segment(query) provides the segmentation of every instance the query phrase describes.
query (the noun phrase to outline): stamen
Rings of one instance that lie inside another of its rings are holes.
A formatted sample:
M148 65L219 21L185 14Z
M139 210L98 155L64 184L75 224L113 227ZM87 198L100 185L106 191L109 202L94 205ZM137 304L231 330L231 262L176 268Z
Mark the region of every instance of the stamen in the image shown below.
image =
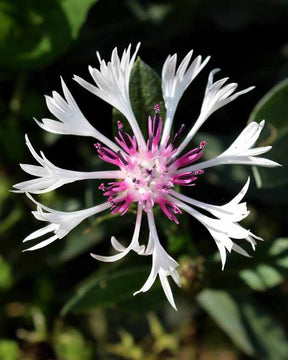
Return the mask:
M153 141L154 137L152 133L149 137L147 145L148 150L150 151L152 148Z
M154 109L155 113L159 113L160 111L159 103L158 105L157 103L154 107Z
M95 143L94 146L97 150L101 149L102 145L99 143Z
M159 111L157 112L155 112L155 114L153 124L153 135L156 136L158 129L160 121L160 118L159 114L160 109L158 108Z
M185 124L182 124L180 128L176 133L172 142L171 143L175 148L176 146L176 141L179 140L179 137L183 132L185 128Z
M166 166L167 166L168 169L177 159L177 155L176 157L172 157L170 161L168 162Z
M104 191L105 190L105 186L104 183L101 183L98 188L99 190Z
M124 165L128 165L128 163L123 156L119 150L117 153L117 154L119 158L122 162Z
M121 129L123 128L119 128L119 133L123 140L126 144L129 149L131 149L133 146L132 142L128 134Z
M121 121L118 120L117 123L118 130L123 129L123 123L122 125Z

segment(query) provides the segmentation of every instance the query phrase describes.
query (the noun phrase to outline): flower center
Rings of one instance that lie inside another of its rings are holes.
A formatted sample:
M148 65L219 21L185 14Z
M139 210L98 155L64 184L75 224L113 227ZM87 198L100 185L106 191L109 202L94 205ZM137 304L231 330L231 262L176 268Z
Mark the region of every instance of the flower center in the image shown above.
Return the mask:
M203 172L202 170L197 172L175 172L180 168L192 163L201 157L206 143L202 143L196 148L179 157L176 156L177 148L176 144L180 134L183 130L185 126L182 126L171 142L169 136L165 139L164 143L160 145L162 130L162 120L159 115L159 106L155 105L155 115L153 121L149 116L148 123L148 139L145 148L139 148L135 138L124 132L122 123L118 122L118 127L119 137L114 138L123 150L116 153L109 149L98 144L95 144L100 158L119 167L125 175L124 180L108 183L108 186L101 184L99 188L104 191L104 196L107 196L111 204L112 213L120 212L122 215L127 212L132 202L136 202L143 206L144 210L148 211L157 203L170 220L178 222L174 214L181 213L180 209L168 200L167 196L172 188L177 185L193 186L197 176Z

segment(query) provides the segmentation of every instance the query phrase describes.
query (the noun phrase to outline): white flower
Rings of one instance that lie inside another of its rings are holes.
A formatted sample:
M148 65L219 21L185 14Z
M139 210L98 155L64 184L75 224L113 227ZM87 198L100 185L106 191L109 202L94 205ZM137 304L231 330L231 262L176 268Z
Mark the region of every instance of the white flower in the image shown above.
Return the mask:
M117 253L111 256L91 254L95 259L106 262L117 261L133 251L142 256L152 256L152 266L150 275L140 290L135 293L148 291L155 281L158 275L167 299L176 310L176 307L168 278L171 276L175 283L180 286L180 280L177 270L178 264L162 247L157 233L153 211L155 206L159 206L164 214L172 221L178 223L177 215L185 211L204 225L213 238L219 250L223 269L225 264L227 252L235 251L245 256L250 256L237 242L249 242L254 250L257 240L263 240L239 224L249 213L246 203L242 201L249 187L249 179L239 193L227 204L220 206L205 203L182 194L175 190L175 185L193 186L204 168L228 164L241 164L271 167L280 165L272 161L258 156L270 150L270 146L253 148L264 125L264 120L259 124L253 122L246 127L227 150L213 159L195 163L202 156L205 149L205 142L183 154L183 150L208 117L217 110L253 88L251 87L235 93L237 83L226 84L228 77L214 82L213 77L217 69L210 73L199 117L182 142L178 146L183 127L171 139L169 135L177 106L184 92L193 80L208 62L209 56L203 61L199 55L189 64L193 54L191 50L176 69L177 55L169 56L164 64L162 72L162 88L166 109L166 117L164 125L161 118L159 106L155 105L155 117L148 119L148 138L146 142L132 110L129 95L129 82L131 72L139 46L138 44L134 53L130 55L131 45L125 50L120 58L116 47L112 53L111 60L106 63L98 54L100 69L89 67L89 71L96 85L91 84L77 76L73 78L85 88L122 112L133 130L133 134L127 134L122 123L118 122L118 136L115 144L99 132L86 120L62 79L64 99L56 92L46 99L48 108L58 120L44 119L37 124L47 131L59 133L93 137L99 141L96 146L100 159L120 168L118 170L91 172L87 173L63 169L52 164L41 151L38 156L26 135L26 144L39 165L21 164L22 169L36 178L14 185L15 191L38 194L53 190L71 182L88 179L117 179L99 186L108 201L85 210L69 212L57 211L47 207L34 200L31 195L26 194L37 206L37 211L32 212L35 218L48 224L25 238L24 242L33 240L48 234L48 238L26 250L36 250L64 237L85 219L109 208L111 212L123 215L128 211L132 203L137 203L138 207L134 233L130 243L126 248L112 236L111 241L112 246ZM147 245L141 244L140 239L143 211L148 220L149 234Z

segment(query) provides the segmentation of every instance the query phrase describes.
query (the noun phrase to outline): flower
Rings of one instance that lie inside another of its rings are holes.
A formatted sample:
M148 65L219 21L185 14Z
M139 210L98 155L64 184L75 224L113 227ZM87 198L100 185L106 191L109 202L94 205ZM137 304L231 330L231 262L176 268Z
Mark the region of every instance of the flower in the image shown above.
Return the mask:
M175 283L180 286L180 279L177 270L178 264L163 248L158 237L153 210L158 206L170 220L178 224L181 213L185 211L204 225L213 238L219 250L223 269L225 264L227 252L235 251L245 256L250 255L232 239L247 240L255 250L256 240L262 240L238 223L249 215L246 204L242 201L249 187L249 178L239 193L227 204L220 206L205 203L180 193L175 186L195 186L198 178L208 167L229 164L243 164L270 167L279 166L276 162L257 156L268 152L271 146L253 148L264 125L264 120L259 124L255 122L248 124L228 149L213 159L199 162L205 150L206 142L202 142L196 147L184 152L194 135L210 115L239 96L253 89L252 87L236 92L237 83L227 83L228 77L214 81L214 76L218 69L213 70L210 74L198 118L185 137L183 124L172 138L170 133L176 108L185 90L209 61L209 57L203 60L200 55L191 62L193 52L191 50L177 68L177 54L168 57L164 64L162 72L162 88L166 111L166 120L162 122L159 105L155 105L153 118L148 117L148 140L144 138L131 106L129 95L129 82L131 72L140 43L132 55L130 45L119 57L117 47L113 50L111 60L107 63L98 55L100 69L89 67L89 71L95 83L94 85L77 76L73 76L75 81L88 90L119 110L126 118L133 132L131 135L125 131L125 125L118 121L118 135L113 142L93 127L83 115L63 80L61 80L64 97L56 92L52 92L52 97L46 97L47 106L57 120L48 119L36 120L37 124L46 131L61 134L68 134L92 137L97 140L95 147L99 158L113 166L112 171L81 172L63 169L50 162L43 153L37 154L26 135L26 144L39 165L21 164L22 169L36 178L13 185L16 192L24 192L37 206L37 210L32 212L35 218L48 224L24 238L25 242L50 234L47 238L26 250L36 250L64 237L86 218L108 209L114 214L124 215L129 209L132 203L137 203L137 213L134 233L130 244L126 247L119 243L115 237L111 237L111 243L117 254L110 256L91 254L94 259L106 262L117 261L132 251L143 256L152 256L152 269L147 281L137 293L149 291L158 275L167 298L171 305L176 308L168 277L171 276ZM85 179L110 179L99 186L106 200L101 204L84 210L69 212L57 211L47 207L36 201L30 194L41 194L58 188L62 185ZM143 213L147 217L149 229L149 238L146 246L139 242Z

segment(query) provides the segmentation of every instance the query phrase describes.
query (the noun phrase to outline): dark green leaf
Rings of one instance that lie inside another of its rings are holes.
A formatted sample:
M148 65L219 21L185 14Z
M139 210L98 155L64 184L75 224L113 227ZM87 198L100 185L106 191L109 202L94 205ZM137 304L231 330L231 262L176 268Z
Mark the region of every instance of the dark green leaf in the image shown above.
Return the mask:
M77 294L63 307L62 314L64 315L70 312L77 313L93 309L100 306L105 307L114 305L132 297L134 292L138 290L142 286L149 274L150 267L145 266L143 267L133 267L121 270L118 270L112 274L100 275L91 280L78 290ZM148 296L150 295L140 294L136 296ZM135 302L137 302L138 298L135 298Z
M266 120L265 128L258 143L260 146L272 145L272 149L269 153L268 157L283 165L283 167L274 169L258 167L254 169L256 179L258 187L269 188L285 184L288 182L288 171L286 155L288 151L288 78L287 78L281 82L270 90L258 103L253 110L249 118L248 122L254 121L259 122L264 119Z
M136 118L145 138L147 138L148 118L149 115L153 117L154 113L154 106L159 103L160 107L162 119L165 119L165 109L161 87L161 80L155 71L138 57L132 69L131 74L129 88L130 86L130 101ZM119 111L113 109L113 117L114 121L120 120L124 122L126 128L127 121Z
M288 357L288 348L287 337L281 324L271 314L269 308L265 308L252 297L244 296L232 296L228 293L223 291L217 291L206 289L198 295L197 300L199 304L227 334L239 348L250 356L254 356L258 359L265 360L286 360Z
M97 0L51 0L47 1L29 0L17 0L13 1L7 0L0 0L0 64L10 68L29 68L42 66L48 64L57 57L65 52L72 42L77 36L80 29L86 18L87 13L91 5Z

